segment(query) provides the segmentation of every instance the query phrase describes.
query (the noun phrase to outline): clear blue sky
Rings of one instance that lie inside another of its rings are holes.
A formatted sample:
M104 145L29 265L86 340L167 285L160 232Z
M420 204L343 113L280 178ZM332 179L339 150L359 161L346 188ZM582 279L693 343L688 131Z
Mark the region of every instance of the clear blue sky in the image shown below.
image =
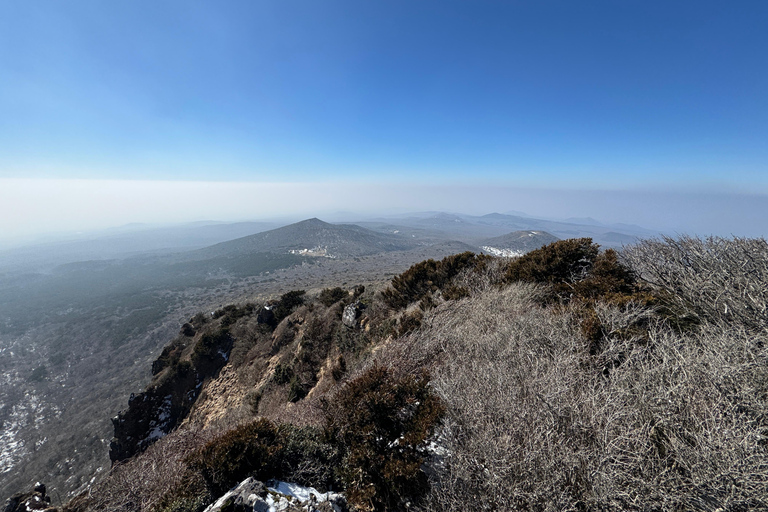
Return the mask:
M767 1L407 1L264 1L10 0L0 3L0 178L254 181L456 183L552 188L686 190L768 193L768 7Z

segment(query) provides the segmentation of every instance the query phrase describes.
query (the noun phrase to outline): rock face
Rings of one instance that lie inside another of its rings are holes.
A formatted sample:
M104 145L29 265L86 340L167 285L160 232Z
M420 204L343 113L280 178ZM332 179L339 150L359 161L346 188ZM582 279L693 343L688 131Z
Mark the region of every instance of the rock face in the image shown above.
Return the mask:
M204 512L267 512L271 510L317 512L346 512L350 510L343 495L336 493L321 493L313 488L284 482L271 480L265 484L250 477L228 492L207 508Z
M35 485L34 490L30 492L17 494L8 499L4 505L3 512L26 512L38 510L46 510L50 512L58 511L58 509L51 506L51 499L46 494L46 486L38 482Z
M122 461L144 450L151 444L171 431L178 422L185 417L198 395L200 389L194 386L195 379L193 375L175 383L179 387L168 385L152 389L132 396L127 410L121 412L112 419L114 430L114 437L110 444L109 456L112 462Z
M272 306L267 305L261 308L257 316L257 322L260 324L274 325L275 321L275 315Z
M359 318L362 312L365 308L364 304L358 301L345 307L343 312L342 319L342 323L346 326L350 328L356 328L360 326Z
M109 456L113 463L124 460L143 451L150 445L167 434L181 421L187 416L198 397L205 379L218 373L228 360L233 341L228 332L220 330L202 334L195 343L189 347L189 359L181 359L184 352L182 348L174 347L175 342L168 346L158 360L153 363L153 373L157 373L155 380L143 393L131 395L128 408L113 418L114 436L110 444Z

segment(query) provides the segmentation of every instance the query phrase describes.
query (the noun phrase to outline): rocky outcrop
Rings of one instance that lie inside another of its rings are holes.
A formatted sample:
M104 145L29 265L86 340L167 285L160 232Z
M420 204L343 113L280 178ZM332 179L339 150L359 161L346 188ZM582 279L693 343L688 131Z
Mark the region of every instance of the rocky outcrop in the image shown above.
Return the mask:
M275 316L272 305L266 305L259 310L257 317L257 322L260 324L274 325L275 321Z
M343 311L342 318L342 323L346 326L350 328L357 328L361 325L359 320L362 313L366 306L361 301L357 301L353 303L346 306Z
M207 508L204 512L267 512L271 510L315 512L348 512L349 508L343 495L338 493L320 493L314 488L273 480L268 481L266 485L250 476Z
M153 373L157 372L155 379L145 392L130 396L128 408L113 418L114 436L110 444L109 456L113 464L143 451L153 443L167 434L187 416L198 397L205 379L218 374L228 360L233 341L228 331L220 329L207 331L199 337L194 345L190 345L188 350L176 340L166 347L161 356L153 365Z
M8 499L4 505L3 512L22 512L39 511L58 512L59 509L51 506L51 499L46 494L46 489L45 485L38 482L35 485L33 491L15 495Z

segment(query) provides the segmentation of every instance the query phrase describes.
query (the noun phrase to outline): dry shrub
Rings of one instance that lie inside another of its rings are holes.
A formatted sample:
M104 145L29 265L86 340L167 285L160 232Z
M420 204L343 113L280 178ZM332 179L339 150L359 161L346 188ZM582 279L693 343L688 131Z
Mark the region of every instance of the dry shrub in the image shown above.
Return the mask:
M186 458L187 464L194 471L200 474L214 496L221 495L239 482L252 475L261 480L275 476L276 455L282 447L278 443L277 427L268 420L260 419L236 428L211 441L203 447Z
M512 260L509 258L495 257L493 258L485 258L482 265L465 269L458 273L452 282L458 287L468 291L470 295L475 295L483 292L492 287L500 285L503 281L507 268Z
M410 342L425 354L437 352L442 363L433 372L432 385L448 409L442 430L437 440L442 449L430 462L434 477L431 507L438 510L745 510L768 507L768 360L762 341L738 329L702 331L683 336L653 321L648 331L649 342L642 344L620 332L652 313L638 305L622 308L606 304L595 309L605 330L604 350L597 356L589 355L588 344L565 308L537 308L536 289L513 285L456 303L443 305L427 314L421 331L412 335ZM607 378L602 370L609 360L615 361Z
M381 295L383 301L390 307L397 310L406 308L409 304L426 298L436 291L446 289L449 295L458 296L466 296L466 291L452 285L451 281L463 271L481 267L490 257L482 255L476 255L471 252L466 252L450 256L438 261L430 259L416 264L403 273L392 279L391 286L384 290Z
M557 241L510 261L505 272L504 281L508 283L522 282L546 284L550 286L550 294L547 298L548 302L567 302L573 298L589 301L600 299L613 298L617 300L641 292L636 285L634 272L619 260L618 254L612 248L600 253L598 244L593 244L591 238L582 238Z
M699 322L709 322L727 327L735 323L750 329L764 332L768 330L768 245L765 239L730 238L710 237L705 239L683 236L678 239L667 237L657 240L646 240L625 249L622 254L623 260L633 268L641 278L652 285L667 291L667 303L682 315L691 315Z
M190 452L200 448L213 438L213 432L179 430L155 443L143 453L132 458L125 463L114 466L108 475L91 489L85 498L78 500L80 505L77 511L133 511L148 512L158 509L163 496L182 487L186 465L183 459Z
M390 368L374 365L354 379L344 384L338 392L329 399L326 409L326 434L339 448L343 456L339 472L350 501L361 510L401 510L406 502L420 499L428 490L426 476L421 469L425 456L425 442L432 433L443 412L442 405L428 385L429 377L424 371L413 374L401 374Z
M337 302L347 298L349 298L349 293L345 290L339 287L333 288L326 288L321 291L318 296L318 301L322 304L327 307L331 306Z

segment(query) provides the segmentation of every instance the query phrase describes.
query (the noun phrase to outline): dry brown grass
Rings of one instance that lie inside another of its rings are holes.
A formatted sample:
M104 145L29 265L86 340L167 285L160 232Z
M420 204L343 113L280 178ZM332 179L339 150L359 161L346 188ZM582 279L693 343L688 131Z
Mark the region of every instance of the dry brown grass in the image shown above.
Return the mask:
M444 305L426 315L423 329L410 340L424 355L431 352L443 362L435 369L433 384L449 411L439 442L449 453L433 463L435 483L431 507L440 510L746 510L768 506L764 497L768 495L768 362L762 340L739 328L702 330L682 337L660 324L651 326L649 343L612 335L648 312L636 306L624 310L603 306L597 311L608 330L603 352L591 357L587 343L568 311L536 307L538 288L514 285L501 291L490 289L470 299ZM601 371L607 358L616 362L607 376Z

